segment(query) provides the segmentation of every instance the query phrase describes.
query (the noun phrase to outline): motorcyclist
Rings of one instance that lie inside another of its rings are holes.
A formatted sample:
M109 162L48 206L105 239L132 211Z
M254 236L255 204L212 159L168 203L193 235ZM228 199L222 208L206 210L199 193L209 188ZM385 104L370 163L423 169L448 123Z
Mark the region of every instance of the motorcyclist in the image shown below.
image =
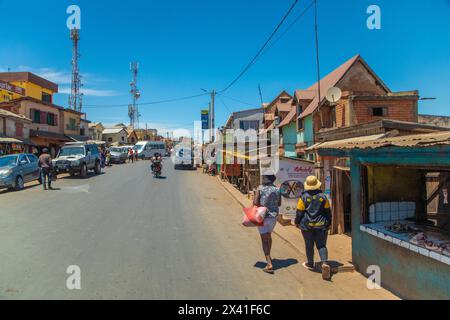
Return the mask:
M160 173L162 170L162 155L159 153L155 153L153 157L151 159L152 165L151 163L151 168L152 172L155 172L156 169L159 169Z

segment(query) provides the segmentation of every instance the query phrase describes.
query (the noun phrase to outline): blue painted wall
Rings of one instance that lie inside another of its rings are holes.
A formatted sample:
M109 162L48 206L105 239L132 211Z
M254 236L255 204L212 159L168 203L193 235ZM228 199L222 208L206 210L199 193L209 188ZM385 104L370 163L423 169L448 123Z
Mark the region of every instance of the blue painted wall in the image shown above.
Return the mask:
M293 158L297 157L295 148L297 143L297 134L296 123L292 122L288 125L283 127L282 129L283 137L283 141L285 153L285 157Z
M313 116L312 115L305 117L303 120L303 130L297 132L297 143L305 143L309 146L313 145L314 144L313 123Z
M358 271L366 275L367 267L373 265L380 266L382 286L403 298L410 299L450 299L450 266L444 263L400 247L389 242L375 237L360 230L362 209L361 204L361 178L363 165L373 164L388 165L413 165L431 167L435 165L450 167L450 146L440 146L425 148L400 148L396 147L371 150L354 150L348 153L351 157L352 203L352 259ZM325 155L342 154L342 151L332 150L324 151L320 154Z

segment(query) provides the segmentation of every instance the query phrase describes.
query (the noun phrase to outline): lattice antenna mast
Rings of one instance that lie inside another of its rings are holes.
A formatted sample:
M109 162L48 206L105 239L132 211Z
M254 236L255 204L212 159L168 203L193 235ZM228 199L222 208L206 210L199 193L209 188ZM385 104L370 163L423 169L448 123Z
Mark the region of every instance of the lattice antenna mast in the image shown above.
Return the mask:
M75 28L71 30L71 35L70 35L72 42L72 72L71 89L71 93L69 97L69 108L79 112L81 112L82 108L82 94L80 91L82 86L81 82L81 78L79 70L78 62L80 55L78 49L78 44L80 39L79 34L79 30Z
M137 62L131 62L130 64L130 68L132 75L132 81L130 84L130 92L132 96L132 103L129 107L130 126L134 128L136 127L139 128L139 120L140 116L138 108L137 102L140 97L140 93L138 88L137 85L137 80L139 65Z

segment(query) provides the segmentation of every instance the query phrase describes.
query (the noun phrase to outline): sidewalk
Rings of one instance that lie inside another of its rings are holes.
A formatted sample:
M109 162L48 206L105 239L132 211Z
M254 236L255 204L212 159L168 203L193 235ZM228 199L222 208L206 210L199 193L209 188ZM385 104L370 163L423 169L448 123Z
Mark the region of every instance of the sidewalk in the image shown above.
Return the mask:
M339 267L339 272L348 271L352 272L355 268L351 264L352 255L351 250L351 238L345 235L333 235L328 237L327 245L329 253L329 257L330 261L335 261L344 266ZM306 256L304 244L300 231L294 226L283 226L277 224L273 233L278 236L301 255ZM227 191L243 208L252 206L252 201L245 196L231 184L223 181L218 176L218 180ZM318 254L316 250L316 257Z

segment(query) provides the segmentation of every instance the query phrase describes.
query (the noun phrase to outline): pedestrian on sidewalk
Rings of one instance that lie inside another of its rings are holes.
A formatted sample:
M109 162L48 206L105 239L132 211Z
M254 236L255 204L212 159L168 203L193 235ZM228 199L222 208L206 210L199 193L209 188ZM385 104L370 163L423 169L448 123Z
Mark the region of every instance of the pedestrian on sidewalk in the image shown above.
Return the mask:
M41 179L44 190L47 190L47 186L48 184L48 189L52 190L53 189L51 185L52 179L52 174L53 168L52 159L47 148L44 148L38 160L38 166L40 167L41 171Z
M261 237L263 250L267 263L267 264L263 271L270 274L274 273L271 255L272 241L272 233L275 227L281 204L281 197L280 190L274 184L276 179L275 175L262 175L262 183L256 191L253 204L256 206L262 206L268 209L264 219L264 225L259 227L258 228Z
M295 223L300 229L304 238L307 262L302 263L304 267L312 271L314 270L314 244L317 248L321 261L322 278L328 281L331 277L331 269L328 263L328 252L326 245L328 232L331 222L331 216L330 203L326 196L321 190L321 182L314 176L309 176L304 183L304 191L298 203Z

